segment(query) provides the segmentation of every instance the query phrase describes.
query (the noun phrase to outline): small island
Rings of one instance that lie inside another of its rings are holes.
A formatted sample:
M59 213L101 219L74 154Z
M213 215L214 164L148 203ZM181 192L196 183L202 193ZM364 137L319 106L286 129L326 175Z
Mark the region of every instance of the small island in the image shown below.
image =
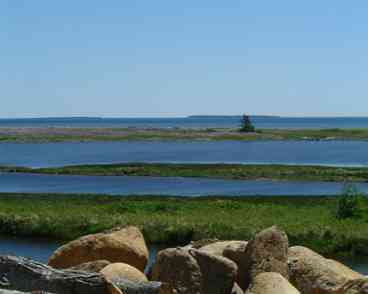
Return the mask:
M56 128L50 127L30 127L28 128L0 128L0 143L5 142L30 143L57 142L89 142L98 141L103 142L114 141L161 140L165 141L172 140L213 141L273 141L296 140L300 141L363 140L368 140L368 129L261 129L257 128L254 132L239 132L239 128L207 128L203 129L187 128L140 128L136 127L132 128L74 128L60 127Z

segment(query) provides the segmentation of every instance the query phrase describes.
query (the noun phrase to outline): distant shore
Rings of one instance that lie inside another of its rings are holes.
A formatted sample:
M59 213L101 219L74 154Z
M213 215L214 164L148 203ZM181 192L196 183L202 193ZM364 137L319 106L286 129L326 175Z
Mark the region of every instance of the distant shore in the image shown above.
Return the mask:
M226 240L248 240L257 232L275 223L287 232L291 244L304 245L323 254L330 255L342 254L350 256L368 254L368 225L366 211L368 207L366 201L360 205L360 214L348 219L336 219L337 197L212 197L194 198L161 196L120 197L103 195L51 194L46 195L36 194L11 194L1 193L0 198L0 234L22 237L42 237L59 240L70 240L86 234L100 232L117 226L136 225L141 229L148 243L153 244L177 245L200 239L215 238Z
M34 143L53 142L79 142L102 141L164 140L199 140L222 141L227 140L246 141L269 140L303 140L307 141L326 140L368 140L368 129L258 129L253 133L241 133L237 129L225 128L208 128L204 129L162 128L68 128L64 127L56 128L33 128L0 128L0 142Z
M253 165L231 164L159 164L137 163L128 163L125 164L80 165L50 168L40 168L12 167L0 166L0 172L19 173L49 174L54 175L75 175L98 176L140 176L163 177L188 177L207 178L228 179L251 180L307 181L344 182L368 182L368 167L337 167L315 166L291 165Z

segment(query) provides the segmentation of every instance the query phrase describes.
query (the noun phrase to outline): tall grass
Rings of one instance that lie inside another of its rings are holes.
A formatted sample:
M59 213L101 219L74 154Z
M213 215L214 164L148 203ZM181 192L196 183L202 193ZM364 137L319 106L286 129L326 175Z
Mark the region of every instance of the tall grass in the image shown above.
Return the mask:
M248 240L258 231L275 224L285 229L289 236L291 244L304 245L324 254L330 255L340 253L352 255L357 254L368 254L368 216L362 213L359 217L342 219L336 218L337 197L254 197L234 198L230 197L200 198L160 197L156 196L134 197L121 197L88 195L49 195L1 194L0 199L0 233L21 236L35 236L66 240L72 239L87 234L102 231L116 226L135 225L142 229L148 243L182 244L194 240L207 238ZM368 204L364 200L361 204L363 210L368 208Z

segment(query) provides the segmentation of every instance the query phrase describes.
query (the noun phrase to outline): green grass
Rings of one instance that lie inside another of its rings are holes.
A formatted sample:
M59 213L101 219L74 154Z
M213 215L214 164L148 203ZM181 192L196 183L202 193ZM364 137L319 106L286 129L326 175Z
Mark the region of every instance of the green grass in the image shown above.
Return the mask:
M194 240L205 238L232 239L249 240L256 232L275 224L286 230L292 245L297 244L307 246L321 253L328 255L342 254L351 255L368 254L368 202L362 200L359 212L355 217L347 219L336 219L337 197L255 197L233 198L229 197L201 198L162 197L154 196L130 197L118 197L98 195L58 195L0 194L0 233L21 236L44 237L67 240L91 233L97 232L117 226L136 225L142 230L148 243L181 244Z
M329 167L317 166L267 165L216 164L145 164L134 163L130 164L94 165L69 166L56 168L49 168L35 169L20 167L0 167L0 171L9 172L21 172L51 174L84 175L136 176L181 177L191 177L214 178L252 180L258 179L312 181L364 182L368 180L368 168Z
M80 142L91 141L119 141L142 140L209 140L213 141L230 140L246 141L267 140L368 140L368 129L258 129L253 133L244 133L237 130L228 128L214 129L145 129L123 128L56 128L12 129L0 128L0 142L16 142L20 143L35 142L55 142L76 141Z

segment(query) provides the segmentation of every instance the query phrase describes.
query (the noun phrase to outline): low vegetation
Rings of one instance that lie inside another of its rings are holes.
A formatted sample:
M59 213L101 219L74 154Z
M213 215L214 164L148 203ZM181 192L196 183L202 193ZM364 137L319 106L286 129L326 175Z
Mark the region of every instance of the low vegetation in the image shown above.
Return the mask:
M253 180L259 179L280 180L314 181L357 182L364 182L368 180L368 168L329 167L319 166L268 165L252 165L230 164L152 164L136 163L134 164L86 165L35 169L20 167L0 167L0 171L7 172L21 172L50 174L81 175L137 176L177 177L191 177L214 178L232 179Z
M167 129L149 129L127 128L28 128L20 129L14 128L8 129L4 128L0 128L0 142L34 143L47 142L78 142L101 141L121 141L144 140L209 140L213 141L230 140L246 141L267 140L368 140L368 129L259 129L242 132L237 129L224 128L220 129L208 128L210 129L183 129L179 128Z
M339 197L338 202L336 216L340 219L344 219L353 217L359 214L362 206L361 203L365 201L365 199L364 194L358 191L358 190L355 186L351 184L347 184L344 188L342 193Z
M285 229L289 236L291 244L301 244L327 255L343 254L350 255L368 254L368 201L361 198L358 209L352 216L345 218L337 218L336 213L339 203L339 197L250 197L234 198L230 197L202 198L166 197L151 196L139 197L118 197L98 195L46 195L24 194L0 194L0 233L20 236L43 237L66 240L118 226L135 225L142 229L148 243L182 244L192 240L207 238L230 239L248 239L255 233L269 226L276 224Z

